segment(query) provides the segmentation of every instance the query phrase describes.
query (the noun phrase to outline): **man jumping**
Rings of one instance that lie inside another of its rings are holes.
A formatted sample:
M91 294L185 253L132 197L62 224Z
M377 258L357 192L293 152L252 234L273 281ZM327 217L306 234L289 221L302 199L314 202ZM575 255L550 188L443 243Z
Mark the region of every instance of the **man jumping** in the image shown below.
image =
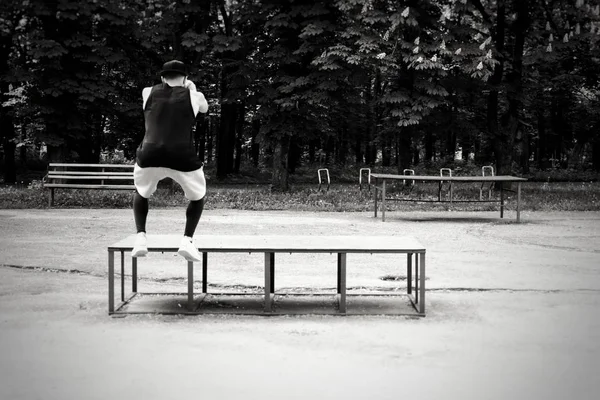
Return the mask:
M201 256L194 243L193 236L201 216L205 202L206 186L202 163L197 156L192 138L192 130L198 112L207 113L208 105L203 93L197 91L194 83L187 79L187 66L182 62L175 59L164 64L160 74L162 83L151 87L144 88L142 92L145 127L145 135L136 152L136 163L134 169L134 183L136 190L133 200L133 211L137 231L137 235L132 252L132 257L142 257L147 255L146 222L148 211L148 199L156 190L159 181L168 177L177 182L182 188L186 197L190 202L187 208L185 228L178 253L189 261L201 261Z

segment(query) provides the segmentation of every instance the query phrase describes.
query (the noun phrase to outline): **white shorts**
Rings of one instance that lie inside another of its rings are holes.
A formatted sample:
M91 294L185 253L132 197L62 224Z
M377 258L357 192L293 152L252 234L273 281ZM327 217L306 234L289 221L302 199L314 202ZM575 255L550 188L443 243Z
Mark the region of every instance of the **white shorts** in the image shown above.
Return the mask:
M156 190L159 181L165 178L170 178L177 182L182 188L187 199L191 201L196 201L202 199L206 193L206 183L204 173L202 167L196 170L187 172L178 171L173 169L161 167L153 167L141 168L136 163L134 169L134 184L139 194L145 198L149 198Z

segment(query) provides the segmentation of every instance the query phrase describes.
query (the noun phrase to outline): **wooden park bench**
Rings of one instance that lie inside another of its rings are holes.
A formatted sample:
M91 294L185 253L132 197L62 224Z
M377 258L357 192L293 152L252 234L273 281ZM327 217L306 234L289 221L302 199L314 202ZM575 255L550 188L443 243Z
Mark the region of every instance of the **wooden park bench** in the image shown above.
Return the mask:
M346 314L346 261L349 254L407 254L406 267L407 297L419 316L425 316L425 249L415 238L391 236L311 236L203 235L196 237L196 244L203 256L202 267L202 293L196 302L194 298L194 262L187 262L187 310L184 308L169 312L150 311L154 313L200 314L211 312L203 310L202 303L207 294L208 253L264 253L264 309L261 314L271 315L278 314L272 309L275 293L275 255L287 253L337 253L337 261L337 314ZM138 293L138 260L143 262L144 258L131 258L131 294L126 298L125 283L125 253L132 250L136 235L132 235L108 247L108 314L130 314L124 308L138 296L157 295L156 293ZM181 237L174 235L148 235L148 252L177 252ZM115 253L120 253L121 301L115 308ZM415 284L415 290L413 295L413 275Z
M136 190L133 181L133 173L134 165L112 164L87 164L65 163L50 163L48 167L48 172L43 181L43 187L50 189L49 206L53 206L55 189L90 189L113 190Z

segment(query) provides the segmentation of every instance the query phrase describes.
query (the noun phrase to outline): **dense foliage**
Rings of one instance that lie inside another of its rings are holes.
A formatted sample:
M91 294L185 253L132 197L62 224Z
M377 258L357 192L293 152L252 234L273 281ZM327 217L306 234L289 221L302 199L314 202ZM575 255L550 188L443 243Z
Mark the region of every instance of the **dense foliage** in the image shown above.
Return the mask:
M157 83L162 62L176 58L193 66L190 77L210 101L210 114L198 118L194 139L199 156L216 167L217 179L239 172L242 162L271 168L273 189L287 190L291 175L301 163L396 166L398 171L424 163L451 161L460 149L465 160L471 156L478 165L494 163L497 173L527 173L530 167L591 167L600 171L599 97L600 53L600 3L596 0L236 0L7 0L0 2L0 131L4 181L15 182L17 159L36 158L45 149L45 161L100 162L102 154L120 152L130 160L143 134L141 88Z

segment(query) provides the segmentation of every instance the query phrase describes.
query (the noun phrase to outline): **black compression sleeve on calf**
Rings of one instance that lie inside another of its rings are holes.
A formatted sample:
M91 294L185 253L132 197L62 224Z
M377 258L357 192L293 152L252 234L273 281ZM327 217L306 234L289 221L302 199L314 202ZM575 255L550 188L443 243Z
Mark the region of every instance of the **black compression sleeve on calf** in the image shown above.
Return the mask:
M146 221L148 213L149 208L148 203L148 199L143 197L136 191L134 195L133 202L133 208L134 216L136 227L138 233L142 232L146 232Z
M205 197L200 200L194 201L190 201L186 211L186 224L184 234L184 236L193 237L204 207Z

